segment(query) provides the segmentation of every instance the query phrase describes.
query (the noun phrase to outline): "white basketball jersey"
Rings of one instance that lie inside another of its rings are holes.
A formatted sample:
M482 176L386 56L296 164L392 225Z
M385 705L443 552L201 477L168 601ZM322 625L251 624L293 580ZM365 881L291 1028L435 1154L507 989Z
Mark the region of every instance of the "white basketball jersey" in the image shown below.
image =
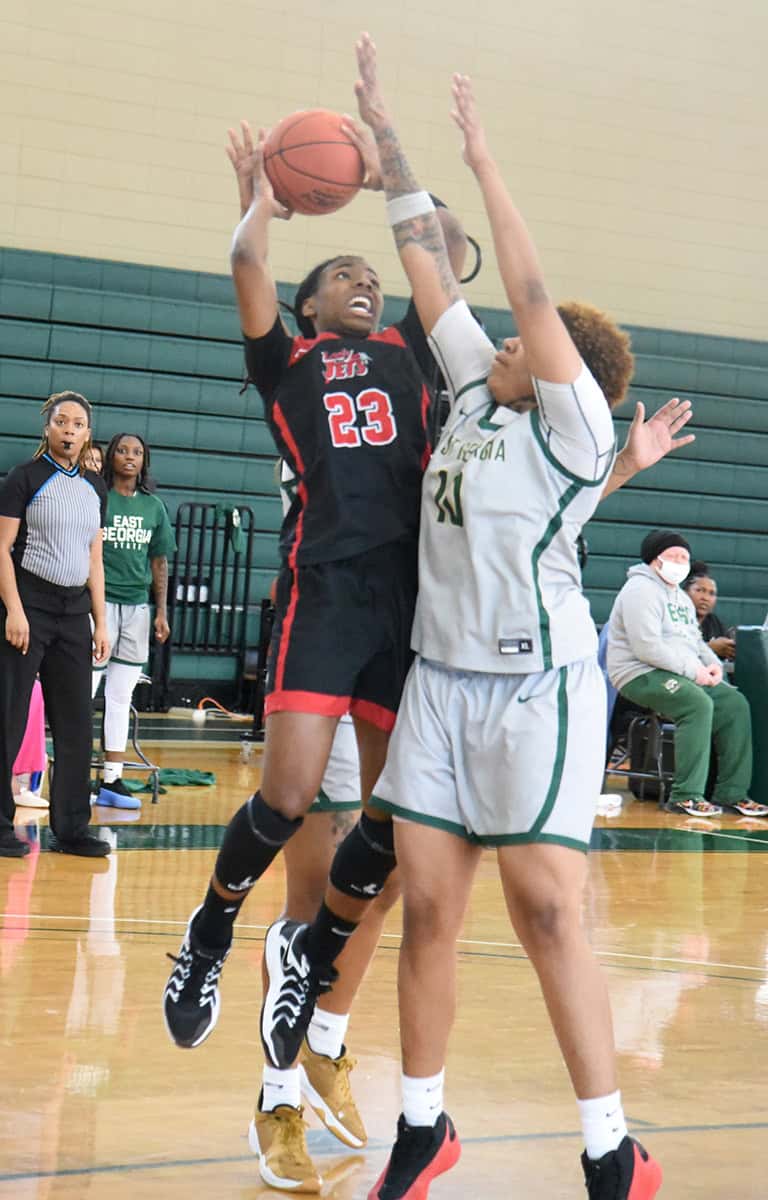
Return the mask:
M495 405L485 382L496 351L463 301L446 310L431 333L430 345L448 383L452 409L427 470L422 491L418 599L411 645L421 656L460 670L526 674L561 666L596 653L597 637L587 601L582 592L576 537L596 508L616 451L613 424L606 398L585 365L574 383L556 384L533 380L538 406L529 413Z

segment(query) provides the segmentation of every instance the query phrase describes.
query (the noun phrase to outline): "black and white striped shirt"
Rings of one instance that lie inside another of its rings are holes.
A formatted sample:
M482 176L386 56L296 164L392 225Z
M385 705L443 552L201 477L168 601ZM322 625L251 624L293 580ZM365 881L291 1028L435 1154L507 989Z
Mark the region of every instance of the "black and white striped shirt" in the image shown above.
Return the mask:
M67 471L46 454L13 468L0 486L0 516L20 519L20 528L12 551L13 565L51 585L64 589L83 588L89 576L91 547L106 519L107 488L100 476L89 470L81 475L77 467Z

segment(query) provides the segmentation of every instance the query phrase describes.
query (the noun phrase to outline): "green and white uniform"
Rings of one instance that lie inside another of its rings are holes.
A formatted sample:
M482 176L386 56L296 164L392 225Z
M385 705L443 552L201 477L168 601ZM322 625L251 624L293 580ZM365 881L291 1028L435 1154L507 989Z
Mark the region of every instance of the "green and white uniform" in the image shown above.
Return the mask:
M595 510L616 452L613 423L604 395L585 364L574 383L556 384L534 379L537 408L521 413L494 404L486 383L495 350L462 301L443 313L429 340L447 382L453 407L426 473L422 493L418 598L412 644L418 656L407 683L384 772L375 789L377 802L396 815L430 824L490 845L551 840L586 850L602 781L606 688L596 661L597 635L582 588L575 538Z
M136 666L143 666L149 655L150 613L148 593L152 578L150 560L154 558L171 557L175 550L175 540L166 509L158 497L137 490L132 496L125 496L111 488L108 494L106 522L103 531L103 557L104 563L107 630L111 648L110 661Z

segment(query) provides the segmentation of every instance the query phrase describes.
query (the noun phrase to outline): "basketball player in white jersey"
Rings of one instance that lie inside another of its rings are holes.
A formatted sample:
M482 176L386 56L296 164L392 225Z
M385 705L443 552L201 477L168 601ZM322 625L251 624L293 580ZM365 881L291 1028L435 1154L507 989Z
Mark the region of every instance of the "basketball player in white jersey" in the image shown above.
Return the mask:
M627 1133L618 1087L608 993L580 922L586 857L603 771L606 690L596 660L597 635L580 584L575 538L596 507L616 453L611 408L623 399L633 366L626 335L598 311L575 303L558 310L547 295L533 242L488 150L467 77L454 76L454 117L464 136L464 159L477 177L490 222L501 276L520 337L507 340L498 355L460 297L427 192L420 191L399 144L377 85L375 48L366 34L357 45L360 79L356 87L361 116L376 135L394 238L422 321L451 392L452 410L426 474L422 494L418 600L413 637L416 659L409 675L375 803L396 817L395 843L404 902L404 930L399 972L404 1107L393 1152L368 1200L425 1200L431 1180L459 1158L459 1140L443 1108L443 1070L455 996L455 944L483 845L495 848L511 921L538 975L547 1008L577 1096L586 1147L582 1162L590 1200L652 1200L661 1184L661 1169Z

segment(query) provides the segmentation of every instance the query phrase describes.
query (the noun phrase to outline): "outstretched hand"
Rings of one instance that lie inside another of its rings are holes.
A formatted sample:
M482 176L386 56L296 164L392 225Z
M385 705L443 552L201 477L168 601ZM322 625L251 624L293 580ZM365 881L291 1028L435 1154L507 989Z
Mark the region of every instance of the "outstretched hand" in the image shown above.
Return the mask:
M374 129L387 121L387 113L378 84L376 47L368 33L363 33L355 46L359 73L359 77L354 86L361 120Z
M362 160L364 168L363 188L376 191L381 190L383 186L380 161L377 145L370 129L361 124L346 113L342 116L341 130L357 148Z
M677 436L693 415L690 401L673 398L664 405L646 421L644 404L638 401L622 453L636 471L644 470L658 462L669 453L695 441L695 435Z
M470 77L454 73L451 88L455 107L451 112L451 117L462 132L464 137L462 156L468 166L476 171L481 164L490 159L490 155L483 126L479 114L473 92Z
M242 217L248 210L255 199L263 200L270 210L270 215L283 219L289 219L292 214L291 210L276 199L270 182L264 168L264 156L263 149L267 134L263 128L259 130L258 137L255 142L249 123L245 120L241 120L240 135L232 128L228 129L229 143L225 149L237 177Z

